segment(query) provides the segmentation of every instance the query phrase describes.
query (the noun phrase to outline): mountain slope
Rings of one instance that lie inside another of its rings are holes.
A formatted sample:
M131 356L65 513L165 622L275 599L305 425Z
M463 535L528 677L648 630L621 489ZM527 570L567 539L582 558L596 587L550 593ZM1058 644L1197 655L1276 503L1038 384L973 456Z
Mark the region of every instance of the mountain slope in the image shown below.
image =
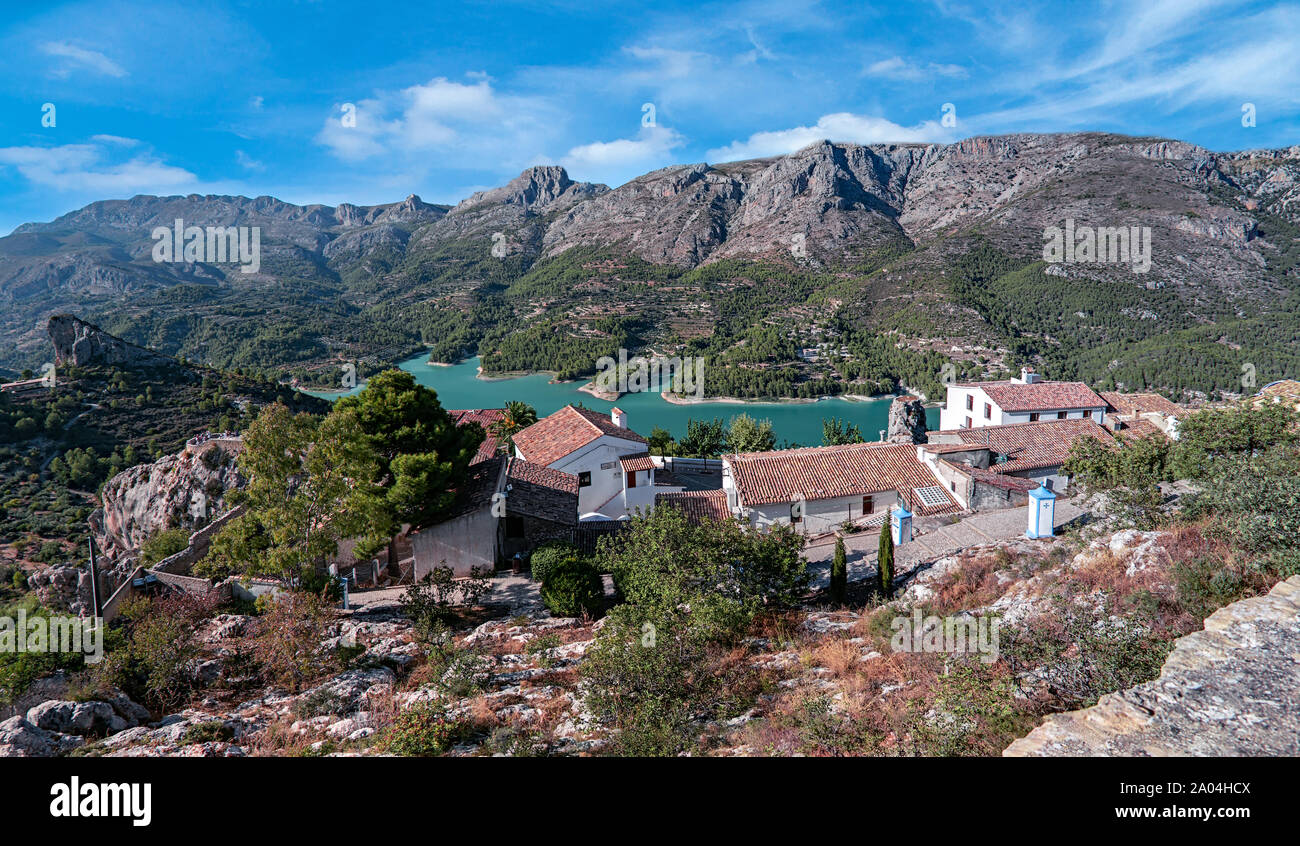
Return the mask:
M710 394L784 396L889 390L901 382L934 393L945 361L971 376L1035 360L1054 376L1176 392L1238 391L1246 364L1260 383L1299 370L1296 263L1300 258L1300 148L1220 154L1178 141L1087 133L974 138L950 145L860 145L820 142L787 156L717 165L682 165L655 171L616 188L572 182L561 167L535 167L501 188L476 194L450 209L418 201L372 207L292 206L270 198L171 197L96 203L48 224L28 224L0 242L1 367L39 365L34 325L54 310L77 309L129 340L201 361L331 384L348 361L364 374L427 345L440 361L478 353L486 370L548 369L569 377L592 372L597 357L624 346L708 356ZM152 228L178 217L188 224L261 226L263 256L258 274L241 274L233 264L156 264L150 258ZM1044 232L1067 222L1090 227L1136 227L1150 231L1150 271L1135 274L1133 262L1043 265ZM814 362L797 350L826 344Z

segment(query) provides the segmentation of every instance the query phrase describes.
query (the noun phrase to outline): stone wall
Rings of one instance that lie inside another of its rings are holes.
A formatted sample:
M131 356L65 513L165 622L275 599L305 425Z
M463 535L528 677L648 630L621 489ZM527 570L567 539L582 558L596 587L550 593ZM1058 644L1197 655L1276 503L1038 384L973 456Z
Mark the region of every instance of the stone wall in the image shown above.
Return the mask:
M1095 707L1049 716L1042 725L1004 750L1003 756L1300 756L1300 575L1277 584L1269 594L1236 602L1217 611L1205 621L1205 629L1179 639L1156 680L1102 697Z

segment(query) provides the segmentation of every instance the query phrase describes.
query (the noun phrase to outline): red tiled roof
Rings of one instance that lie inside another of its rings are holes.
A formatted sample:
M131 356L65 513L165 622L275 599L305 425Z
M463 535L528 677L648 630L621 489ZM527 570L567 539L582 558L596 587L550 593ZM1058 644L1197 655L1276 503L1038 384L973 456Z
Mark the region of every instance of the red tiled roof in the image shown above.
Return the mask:
M1065 460L1074 441L1080 437L1093 437L1108 444L1114 442L1104 428L1091 419L1067 419L941 431L933 434L940 438L954 437L967 444L978 446L986 446L1009 459L997 467L1002 472L1026 471L1061 465Z
M1185 416L1188 412L1162 395L1154 393L1141 393L1125 394L1117 392L1101 392L1100 395L1114 412L1125 415L1138 415L1151 412L1157 412L1175 417Z
M609 415L587 409L580 409L569 405L518 432L514 437L514 445L527 460L547 466L605 435L645 444L645 438L629 429L621 428L613 423Z
M1139 418L1139 419L1123 422L1123 428L1116 432L1121 438L1142 438L1156 435L1166 437L1164 432L1149 420Z
M650 470L655 469L655 465L650 457L648 452L642 452L627 455L620 457L620 461L621 469L626 472Z
M959 472L969 476L979 482L1006 490L1026 492L1035 488L1039 487L1039 483L1029 479L1008 475L992 469L985 469L963 464L944 461L945 464Z
M822 499L897 491L915 513L926 515L960 510L945 491L946 504L926 507L914 494L915 489L940 486L936 478L916 457L916 445L876 443L813 447L724 456L743 504L747 506L790 502L797 498Z
M1104 408L1107 403L1084 383L1047 381L1025 384L1009 381L993 382L967 383L958 386L966 388L981 388L1003 411L1012 412Z
M462 426L471 423L478 423L486 432L492 424L504 418L504 409L489 409L455 410L449 409L448 412L457 426ZM484 439L471 463L476 464L494 457L499 451L499 441L489 433Z
M724 521L732 517L724 491L715 489L662 493L656 494L655 501L656 507L665 506L681 509L692 522L700 523L706 520Z

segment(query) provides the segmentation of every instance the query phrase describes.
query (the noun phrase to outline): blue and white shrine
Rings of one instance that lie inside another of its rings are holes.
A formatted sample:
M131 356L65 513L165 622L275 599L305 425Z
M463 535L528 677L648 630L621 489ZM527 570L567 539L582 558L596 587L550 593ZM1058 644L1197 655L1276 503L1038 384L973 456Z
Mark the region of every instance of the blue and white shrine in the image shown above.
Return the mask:
M1050 537L1054 535L1054 509L1056 498L1055 493L1043 485L1031 490L1028 495L1028 524L1026 536L1032 539Z
M898 547L912 540L912 524L913 514L903 504L899 504L896 508L891 511L890 518L891 533L894 545Z

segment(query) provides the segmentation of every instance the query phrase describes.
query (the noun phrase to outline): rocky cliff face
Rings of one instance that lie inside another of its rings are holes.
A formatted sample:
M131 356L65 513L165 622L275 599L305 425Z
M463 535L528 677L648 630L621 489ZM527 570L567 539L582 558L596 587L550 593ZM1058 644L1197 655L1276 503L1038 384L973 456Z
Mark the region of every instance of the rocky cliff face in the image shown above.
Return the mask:
M928 441L926 420L924 404L915 396L903 396L893 399L889 410L887 440L892 443L924 443Z
M167 357L127 342L105 332L93 325L69 314L60 314L49 318L47 330L54 347L55 362L57 366L71 365L78 366L102 365L127 367L156 365L171 362Z
M238 449L227 442L212 442L197 449L163 457L151 464L138 465L121 472L107 481L101 491L102 507L91 518L99 547L107 561L115 563L136 555L145 539L161 530L178 528L194 531L227 510L226 493L244 485L235 461Z
M1092 708L1049 716L1042 725L1004 750L1004 756L1294 756L1300 753L1300 575L1276 585L1268 595L1243 600L1220 609L1205 621L1205 630L1180 638L1156 680L1105 696Z

